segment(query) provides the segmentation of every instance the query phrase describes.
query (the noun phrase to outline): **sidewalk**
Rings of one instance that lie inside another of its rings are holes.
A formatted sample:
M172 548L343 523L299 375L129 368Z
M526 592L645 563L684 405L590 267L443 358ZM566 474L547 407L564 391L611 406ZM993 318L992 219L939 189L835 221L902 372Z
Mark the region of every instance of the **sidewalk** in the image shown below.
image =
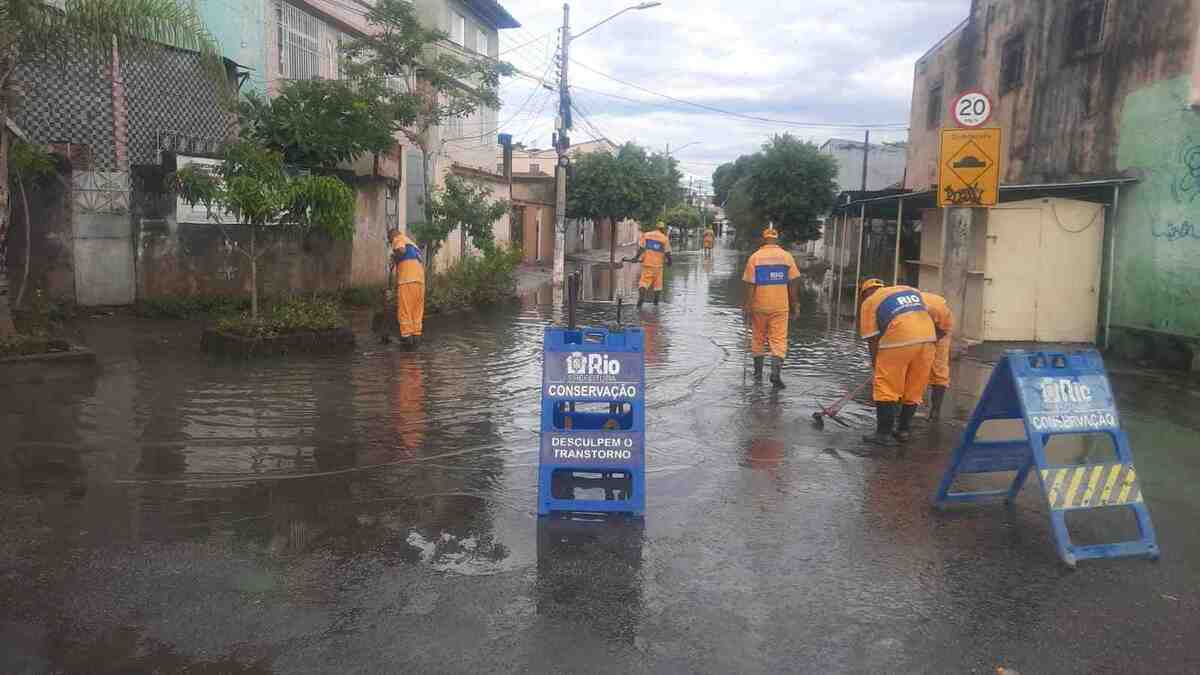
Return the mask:
M587 249L566 255L565 259L569 261L578 262L589 262L593 263L608 262L610 253L608 249ZM636 242L618 246L616 250L615 258L618 262L624 257L632 257L636 255L637 247Z

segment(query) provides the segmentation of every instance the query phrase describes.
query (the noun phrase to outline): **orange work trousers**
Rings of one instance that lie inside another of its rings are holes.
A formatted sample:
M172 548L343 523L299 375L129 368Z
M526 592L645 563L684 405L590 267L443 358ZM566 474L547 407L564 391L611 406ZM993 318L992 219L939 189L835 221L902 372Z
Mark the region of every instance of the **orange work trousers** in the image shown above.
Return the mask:
M397 318L399 326L401 337L421 336L423 327L424 303L425 288L423 283L416 282L398 283L397 294Z
M639 287L643 289L652 289L660 292L663 288L663 267L655 267L642 265Z
M752 341L751 348L752 355L756 357L765 356L768 345L770 354L781 359L786 357L788 342L788 326L789 312L785 310L781 312L764 313L755 311L751 312Z
M948 387L950 384L950 346L951 338L947 335L938 341L935 346L935 354L930 376L929 385L934 386Z
M928 385L936 347L932 342L899 347L879 349L875 361L873 399L880 403L893 403L902 402L906 405L918 405L922 402L925 389Z

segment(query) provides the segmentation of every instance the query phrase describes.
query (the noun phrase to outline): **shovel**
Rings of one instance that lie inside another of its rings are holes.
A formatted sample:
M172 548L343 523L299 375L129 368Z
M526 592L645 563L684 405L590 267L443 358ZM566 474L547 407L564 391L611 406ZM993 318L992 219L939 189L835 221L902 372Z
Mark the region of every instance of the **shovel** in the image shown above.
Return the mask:
M849 400L853 398L861 391L865 388L867 384L873 382L874 376L873 374L837 401L828 407L821 406L818 401L818 405L821 409L812 415L814 423L817 427L824 427L823 419L827 417L833 421L838 423L849 429L850 425L837 417L840 411Z

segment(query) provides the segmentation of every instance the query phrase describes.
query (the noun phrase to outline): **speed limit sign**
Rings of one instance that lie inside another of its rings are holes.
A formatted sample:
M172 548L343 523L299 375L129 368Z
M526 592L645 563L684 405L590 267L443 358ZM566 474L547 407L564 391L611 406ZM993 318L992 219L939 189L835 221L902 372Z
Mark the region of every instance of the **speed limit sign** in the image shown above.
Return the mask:
M970 128L979 127L985 124L990 120L993 110L991 99L984 93L977 91L968 91L958 96L953 105L953 117L960 126Z

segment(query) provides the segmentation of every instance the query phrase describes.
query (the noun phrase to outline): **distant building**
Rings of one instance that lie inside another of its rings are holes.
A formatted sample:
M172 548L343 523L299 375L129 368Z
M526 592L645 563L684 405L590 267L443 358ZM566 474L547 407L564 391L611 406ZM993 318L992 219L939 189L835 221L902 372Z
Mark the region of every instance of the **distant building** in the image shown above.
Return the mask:
M867 167L867 191L881 190L900 185L904 179L907 149L907 143L871 143L866 153ZM864 157L864 142L835 138L827 141L821 146L820 151L833 157L837 163L839 170L837 179L839 192L862 190L862 172Z

